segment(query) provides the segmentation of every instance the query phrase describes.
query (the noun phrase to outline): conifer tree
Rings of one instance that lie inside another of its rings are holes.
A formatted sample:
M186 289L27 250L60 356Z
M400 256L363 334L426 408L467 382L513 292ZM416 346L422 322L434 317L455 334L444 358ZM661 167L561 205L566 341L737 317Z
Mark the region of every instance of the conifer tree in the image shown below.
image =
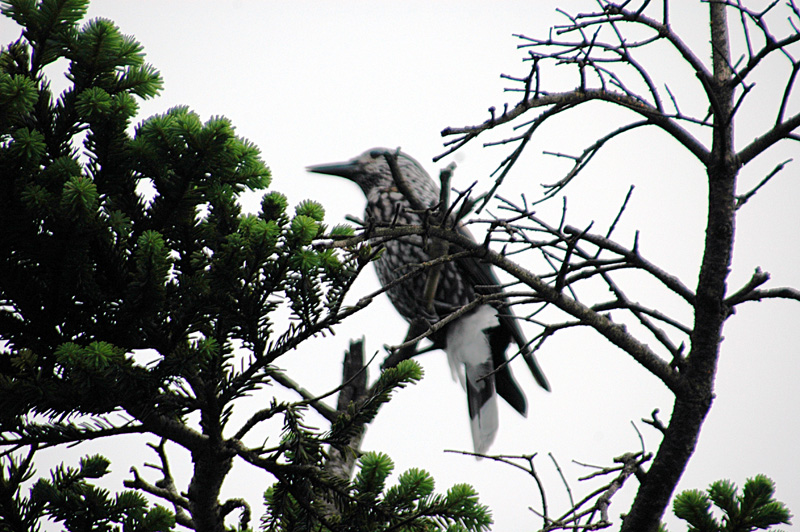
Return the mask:
M314 238L352 235L350 227L327 227L322 206L307 200L291 210L281 192L267 190L271 176L256 147L238 136L229 120L217 116L204 122L187 107L176 107L131 127L139 100L155 97L163 85L158 71L144 61L143 47L106 19L83 21L88 0L15 0L2 2L2 13L22 26L21 36L0 53L0 453L0 530L36 530L46 517L71 530L167 530L178 524L200 531L251 528L250 506L241 499L219 501L220 488L236 459L272 474L276 483L264 487L268 511L261 521L265 530L486 529L492 520L469 486L456 486L443 495L436 495L429 475L415 469L403 474L394 488L386 486L393 462L381 453L363 455L356 479L330 473L325 466L331 448L346 455L350 440L396 389L421 378L420 367L409 360L384 373L364 396L335 410L312 398L295 403L269 399L270 384L294 385L273 363L304 341L332 327L367 304L368 298L347 308L342 301L357 274L374 255L367 244L336 250L313 247ZM149 444L160 459L161 478L153 480L135 472L126 489L114 495L92 483L107 472L109 461L98 455L56 468L49 478L34 469L36 450L123 434L150 435ZM191 454L194 472L188 486L175 485L165 443L179 445ZM275 444L250 447L243 442L263 421L282 417L285 430ZM230 420L239 399L250 393L267 393L263 408L237 427ZM67 60L69 86L57 95L43 70L61 58ZM243 213L237 197L246 190L264 191L259 213ZM316 430L304 425L304 413L311 406L331 420L328 430ZM288 326L274 318L284 308L292 315ZM151 506L142 494L172 507ZM139 356L146 351L154 359L145 365ZM228 516L236 510L240 517L236 526Z

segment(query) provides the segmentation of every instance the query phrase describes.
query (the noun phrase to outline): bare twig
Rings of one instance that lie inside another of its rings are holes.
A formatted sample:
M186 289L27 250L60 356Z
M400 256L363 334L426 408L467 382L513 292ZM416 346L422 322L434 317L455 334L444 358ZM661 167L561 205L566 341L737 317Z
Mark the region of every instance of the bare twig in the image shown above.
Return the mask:
M172 503L175 512L176 522L190 529L194 529L194 524L188 512L189 508L189 502L185 495L178 492L171 471L165 448L167 439L162 438L158 445L148 443L147 445L156 452L159 458L160 464L145 464L146 466L156 470L162 474L162 478L153 485L141 478L135 467L130 468L134 478L123 482L125 487L144 491Z
M746 193L736 197L736 209L740 208L745 204L765 185L790 162L793 160L789 159L779 164L768 174L752 189Z

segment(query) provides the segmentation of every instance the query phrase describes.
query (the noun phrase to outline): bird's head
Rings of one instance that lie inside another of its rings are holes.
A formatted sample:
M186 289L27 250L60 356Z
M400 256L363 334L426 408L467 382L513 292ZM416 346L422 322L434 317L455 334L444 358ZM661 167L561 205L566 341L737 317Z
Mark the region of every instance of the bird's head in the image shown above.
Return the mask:
M306 167L309 172L338 176L346 178L356 183L368 197L370 190L379 187L392 187L394 182L391 171L385 154L396 154L398 167L403 177L411 187L418 187L435 190L435 196L438 197L438 190L428 174L416 160L404 153L384 148L373 148L350 160L345 162L317 165Z

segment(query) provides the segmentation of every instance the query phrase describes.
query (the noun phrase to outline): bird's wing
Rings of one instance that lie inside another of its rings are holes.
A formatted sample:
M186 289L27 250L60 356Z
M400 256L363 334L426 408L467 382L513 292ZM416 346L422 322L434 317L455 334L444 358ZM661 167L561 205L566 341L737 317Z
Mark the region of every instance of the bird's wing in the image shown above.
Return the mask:
M532 374L539 385L546 390L550 392L550 385L531 350L522 332L510 306L504 306L498 313L501 329L513 338ZM456 260L459 269L468 277L473 286L482 286L475 291L485 294L501 292L500 283L490 264L471 257ZM474 238L467 228L458 223L456 231L460 234L474 241ZM498 382L498 391L513 405L511 401L501 391ZM514 382L510 372L508 376Z

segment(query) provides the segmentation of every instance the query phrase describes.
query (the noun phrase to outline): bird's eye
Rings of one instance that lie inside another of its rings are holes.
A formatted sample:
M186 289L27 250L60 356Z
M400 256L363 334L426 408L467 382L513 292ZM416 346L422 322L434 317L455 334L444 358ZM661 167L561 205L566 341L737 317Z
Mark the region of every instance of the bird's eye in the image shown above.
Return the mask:
M383 151L379 150L371 150L369 154L371 158L376 159L382 156L383 155Z

